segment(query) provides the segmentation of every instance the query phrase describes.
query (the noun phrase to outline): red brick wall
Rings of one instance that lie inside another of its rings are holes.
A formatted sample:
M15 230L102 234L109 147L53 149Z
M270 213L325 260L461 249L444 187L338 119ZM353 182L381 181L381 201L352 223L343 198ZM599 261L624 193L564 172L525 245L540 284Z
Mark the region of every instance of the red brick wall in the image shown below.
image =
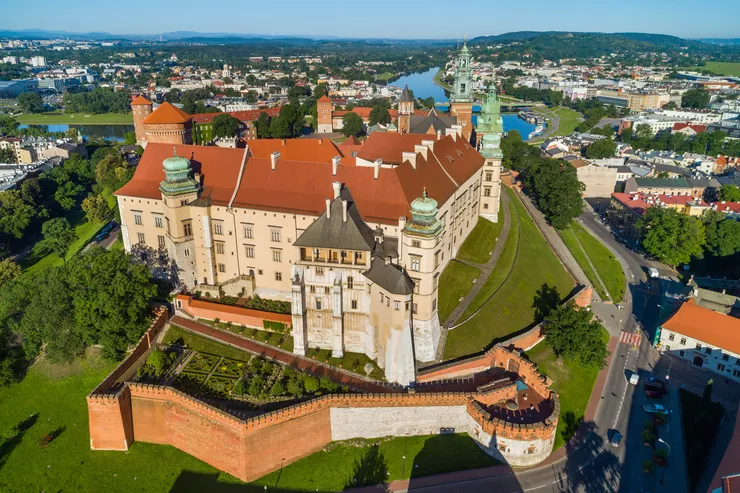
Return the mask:
M88 409L88 416L91 448L95 450L127 450L134 439L131 415L130 393L127 388L123 388L118 394L98 395L91 395L87 397Z
M178 309L196 318L200 318L210 320L218 319L223 322L230 322L237 325L242 325L259 329L264 329L263 320L281 322L290 328L292 324L292 317L288 314L280 314L256 310L193 299L192 297L184 295L178 295L175 300L176 305Z

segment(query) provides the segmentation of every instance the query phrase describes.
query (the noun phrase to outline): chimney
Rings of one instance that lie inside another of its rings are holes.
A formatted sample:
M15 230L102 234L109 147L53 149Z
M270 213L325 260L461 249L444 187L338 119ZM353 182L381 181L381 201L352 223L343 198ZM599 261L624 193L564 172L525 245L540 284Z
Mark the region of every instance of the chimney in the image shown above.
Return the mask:
M331 215L331 211L330 213L331 207L331 200L329 199L325 199L326 207L326 215L327 219L330 219Z
M379 176L379 173L382 162L382 158L379 158L374 161L374 179L378 180Z
M332 158L332 176L336 176L341 161L341 157L342 156L338 155Z
M285 146L286 144L286 139L282 139L282 146Z
M342 183L338 181L333 181L332 184L334 195L334 199L338 198L340 194L342 186Z
M323 142L323 139L319 139L319 144L320 146Z
M433 152L434 142L433 140L422 140L421 144L426 146L430 149L429 150Z
M437 136L437 140L441 139L442 133L442 131L441 130L437 130L436 135Z
M452 125L451 128L454 129L457 135L457 137L462 137L462 125Z
M409 161L413 168L416 169L416 154L417 153L404 151L403 153L402 151L402 162L405 161Z
M386 257L385 260L385 265L390 265L391 261L390 257Z
M281 152L278 151L271 153L270 158L271 156L271 169L275 171L277 163L280 157L280 153Z
M445 135L447 136L451 136L454 142L456 139L457 135L455 130L451 128L447 128L446 130L445 128Z
M400 216L398 222L399 231L401 231L405 228L407 220L408 219L404 216Z
M347 220L347 200L342 200L343 212L342 211L343 217L343 222L346 222Z
M425 160L427 159L427 153L428 149L427 146L423 145L415 145L414 149L416 154L417 153L421 153Z

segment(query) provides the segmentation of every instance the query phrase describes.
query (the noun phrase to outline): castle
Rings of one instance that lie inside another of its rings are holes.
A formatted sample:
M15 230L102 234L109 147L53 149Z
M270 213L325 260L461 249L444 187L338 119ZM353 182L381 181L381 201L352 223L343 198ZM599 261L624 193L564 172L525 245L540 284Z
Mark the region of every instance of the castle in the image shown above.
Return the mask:
M470 142L473 136L474 126L472 122L473 106L471 55L465 43L458 55L455 66L454 83L450 96L450 115L441 114L434 108L422 111L414 109L414 101L407 85L403 90L398 103L397 111L391 110L391 118L398 121L396 126L390 125L388 131L395 130L399 133L432 134L442 133L456 125L460 127L463 138ZM341 129L342 122L341 117L348 112L335 110L333 101L325 95L317 100L317 130L321 133L329 133ZM370 108L355 108L351 111L360 114L360 110L367 110L368 117ZM365 115L361 115L366 122Z

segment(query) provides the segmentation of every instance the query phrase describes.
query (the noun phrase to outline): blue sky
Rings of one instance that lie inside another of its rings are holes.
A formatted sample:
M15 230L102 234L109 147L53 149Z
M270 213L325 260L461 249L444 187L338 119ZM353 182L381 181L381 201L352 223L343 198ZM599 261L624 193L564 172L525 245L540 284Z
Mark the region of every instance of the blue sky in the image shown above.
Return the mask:
M176 31L185 31L362 37L455 38L466 33L469 37L523 30L536 30L622 32L626 31L670 34L685 37L740 37L740 0L714 0L706 4L692 0L572 0L564 1L542 0L514 1L386 0L362 1L250 0L210 2L203 0L132 0L120 1L98 0L1 0L0 5L0 29L48 29L78 32L103 31L118 34L147 34Z

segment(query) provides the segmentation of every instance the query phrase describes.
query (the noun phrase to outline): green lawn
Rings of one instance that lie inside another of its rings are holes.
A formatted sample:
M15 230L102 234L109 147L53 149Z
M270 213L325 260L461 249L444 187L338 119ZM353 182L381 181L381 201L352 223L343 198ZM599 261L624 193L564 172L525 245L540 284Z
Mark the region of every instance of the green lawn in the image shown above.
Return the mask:
M375 78L376 81L386 81L396 76L398 74L389 72L384 72L384 73L377 75Z
M85 397L112 369L115 364L93 357L89 357L69 367L62 367L41 363L32 367L22 382L0 390L0 432L20 424L24 430L18 438L0 447L0 491L15 492L48 491L101 492L232 491L241 484L239 491L263 493L265 484L269 489L279 480L280 487L316 491L337 491L352 474L354 462L366 449L346 444L334 444L329 452L319 452L264 478L256 483L245 485L234 478L172 447L134 442L128 452L90 451ZM496 462L480 450L471 439L463 435L396 438L382 442L380 449L390 472L389 480L492 465ZM56 430L59 436L43 449L38 445L41 436ZM402 455L407 457L404 468Z
M23 114L14 118L21 124L39 125L58 124L73 124L96 125L107 125L120 124L133 125L133 119L132 114L106 113L108 114L75 114L50 113L46 114Z
M596 291L603 300L608 300L604 286L599 281L595 272L589 263L584 250L578 244L575 233L572 228L569 228L558 232L561 237L573 256L581 267Z
M582 120L581 114L574 110L564 107L558 107L552 111L559 116L559 129L551 136L563 136L571 134Z
M473 280L480 276L480 271L475 268L453 260L447 266L440 277L439 286L439 317L440 323L443 323L450 315L458 304L460 298L465 296L469 292L473 285Z
M214 354L235 360L248 361L251 357L251 353L212 340L194 333L175 325L170 325L162 340L162 344L169 344L175 342L182 343L189 348L199 352Z
M503 218L497 224L483 218L479 218L477 223L464 242L457 254L457 258L473 263L484 264L489 260L490 254L494 249L496 245L496 241L503 227Z
M562 299L574 288L573 282L514 192L504 186L512 205L512 224L502 253L494 269L481 290L461 318L469 316L479 307L483 305L482 310L473 318L461 326L449 332L444 355L446 360L480 351L490 344L526 327L535 321L533 303L536 293L545 284L556 289ZM520 237L517 251L517 237L519 233ZM513 269L507 278L513 262ZM495 292L492 299L485 302Z
M612 300L616 303L622 302L624 296L626 281L623 271L619 262L612 254L609 249L593 236L579 223L574 221L571 225L571 231L578 239L583 248L593 264L605 286ZM568 245L572 252L573 250L570 245ZM596 284L592 279L592 284Z
M545 340L527 352L527 358L536 363L540 372L550 377L553 381L552 388L558 395L560 402L560 414L554 446L554 451L565 444L572 436L577 429L577 426L583 419L593 387L599 371L597 367L582 367L579 363L567 360L558 361L552 349ZM604 330L603 335L604 344L608 344L609 334Z
M361 353L345 352L343 358L335 358L331 356L332 351L327 349L322 349L310 348L306 350L306 357L336 367L358 374L362 376L367 376L364 370L365 365L369 364L373 366L373 370L369 375L370 378L381 381L385 381L385 375L383 371L377 364L377 363L366 355Z
M680 70L684 70L699 71L704 70L709 71L715 74L720 75L740 77L740 63L736 62L720 62L708 61L705 66L681 67L677 68Z

